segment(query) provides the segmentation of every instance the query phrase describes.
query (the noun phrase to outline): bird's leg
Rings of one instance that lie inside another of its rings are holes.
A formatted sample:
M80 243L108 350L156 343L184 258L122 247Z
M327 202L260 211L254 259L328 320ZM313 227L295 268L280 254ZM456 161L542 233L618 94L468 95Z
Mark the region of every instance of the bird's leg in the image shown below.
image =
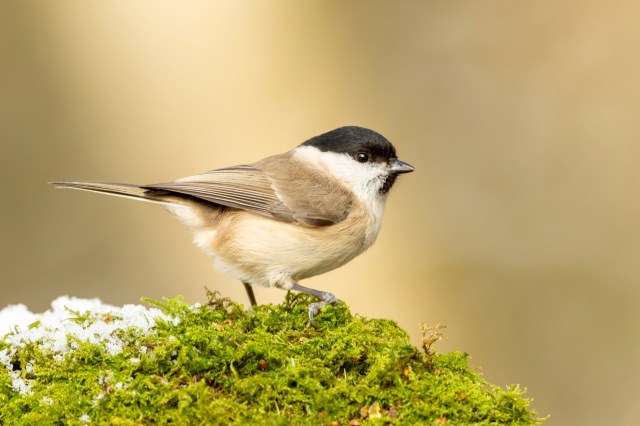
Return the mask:
M302 286L294 282L290 289L296 291L314 296L320 299L322 301L310 304L308 313L309 319L311 325L315 325L313 319L314 315L318 313L325 305L331 305L335 306L340 304L334 294L328 292L322 291L317 290Z
M243 284L248 297L251 305L253 307L257 306L257 302L254 293L252 286L248 283L243 281Z

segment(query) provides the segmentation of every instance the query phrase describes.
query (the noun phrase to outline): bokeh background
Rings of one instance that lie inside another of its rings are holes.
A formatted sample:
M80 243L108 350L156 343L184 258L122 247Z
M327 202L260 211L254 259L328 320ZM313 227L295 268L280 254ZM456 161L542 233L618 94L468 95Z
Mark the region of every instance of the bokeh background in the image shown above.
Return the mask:
M374 128L394 142L402 159L416 166L416 173L402 176L390 196L379 241L369 252L339 270L305 281L308 286L333 291L361 315L394 319L418 342L418 322L447 324L447 338L438 349L466 351L491 383L526 386L540 415L551 415L548 425L635 424L640 416L640 272L640 141L640 46L639 7L635 2L477 1L304 1L61 1L9 1L0 3L0 173L1 181L0 306L23 302L36 311L46 310L50 301L61 294L99 298L112 304L137 303L140 297L184 296L189 302L204 301L204 285L245 303L242 285L214 271L211 260L192 246L186 229L158 206L80 192L55 190L45 182L60 179L88 179L148 183L168 180L223 166L249 162L289 149L314 135L342 125L355 124ZM257 291L261 302L279 302L285 294L275 289Z

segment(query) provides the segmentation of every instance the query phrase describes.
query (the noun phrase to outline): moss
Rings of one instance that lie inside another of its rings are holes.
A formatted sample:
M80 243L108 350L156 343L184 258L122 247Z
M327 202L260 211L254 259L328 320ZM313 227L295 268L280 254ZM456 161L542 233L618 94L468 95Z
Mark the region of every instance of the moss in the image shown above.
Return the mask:
M134 330L120 330L118 338L127 343L119 354L109 354L102 345L77 340L68 346L75 348L61 356L34 343L27 344L15 353L10 363L13 373L31 384L30 392L20 393L14 389L8 368L0 368L0 424L110 424L117 425L184 424L330 425L441 424L495 424L528 425L540 422L517 386L503 389L490 385L468 366L468 355L461 353L436 354L431 346L439 337L437 329L424 329L423 350L411 345L407 334L392 321L352 316L346 306L327 307L317 316L315 328L308 325L307 309L310 299L303 295L289 295L282 305L262 305L247 314L240 305L211 294L208 305L193 307L177 299L160 302L147 301L180 321L156 321L154 333L142 335ZM0 339L0 350L9 349L9 344ZM88 317L77 313L77 321L89 321Z

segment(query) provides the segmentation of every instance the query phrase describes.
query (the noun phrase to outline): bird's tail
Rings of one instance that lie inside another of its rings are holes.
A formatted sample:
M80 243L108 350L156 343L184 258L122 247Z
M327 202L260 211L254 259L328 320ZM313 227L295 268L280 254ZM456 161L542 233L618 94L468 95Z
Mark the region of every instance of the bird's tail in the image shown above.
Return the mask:
M171 193L167 191L149 189L142 186L132 184L86 181L56 181L48 183L60 188L69 188L112 195L139 200L144 201L169 205L182 204L180 196Z

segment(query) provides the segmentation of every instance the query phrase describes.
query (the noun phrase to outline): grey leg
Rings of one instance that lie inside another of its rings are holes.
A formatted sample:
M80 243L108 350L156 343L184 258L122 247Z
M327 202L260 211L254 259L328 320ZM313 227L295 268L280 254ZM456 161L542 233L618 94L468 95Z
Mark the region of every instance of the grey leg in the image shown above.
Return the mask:
M252 286L248 283L243 281L243 284L248 297L250 302L251 306L257 306L257 304L256 300Z
M308 312L310 324L315 326L313 319L314 315L318 313L325 305L331 305L335 306L340 304L336 297L331 293L317 290L302 286L294 282L292 288L290 289L317 297L322 301L313 303L309 307L309 312Z

